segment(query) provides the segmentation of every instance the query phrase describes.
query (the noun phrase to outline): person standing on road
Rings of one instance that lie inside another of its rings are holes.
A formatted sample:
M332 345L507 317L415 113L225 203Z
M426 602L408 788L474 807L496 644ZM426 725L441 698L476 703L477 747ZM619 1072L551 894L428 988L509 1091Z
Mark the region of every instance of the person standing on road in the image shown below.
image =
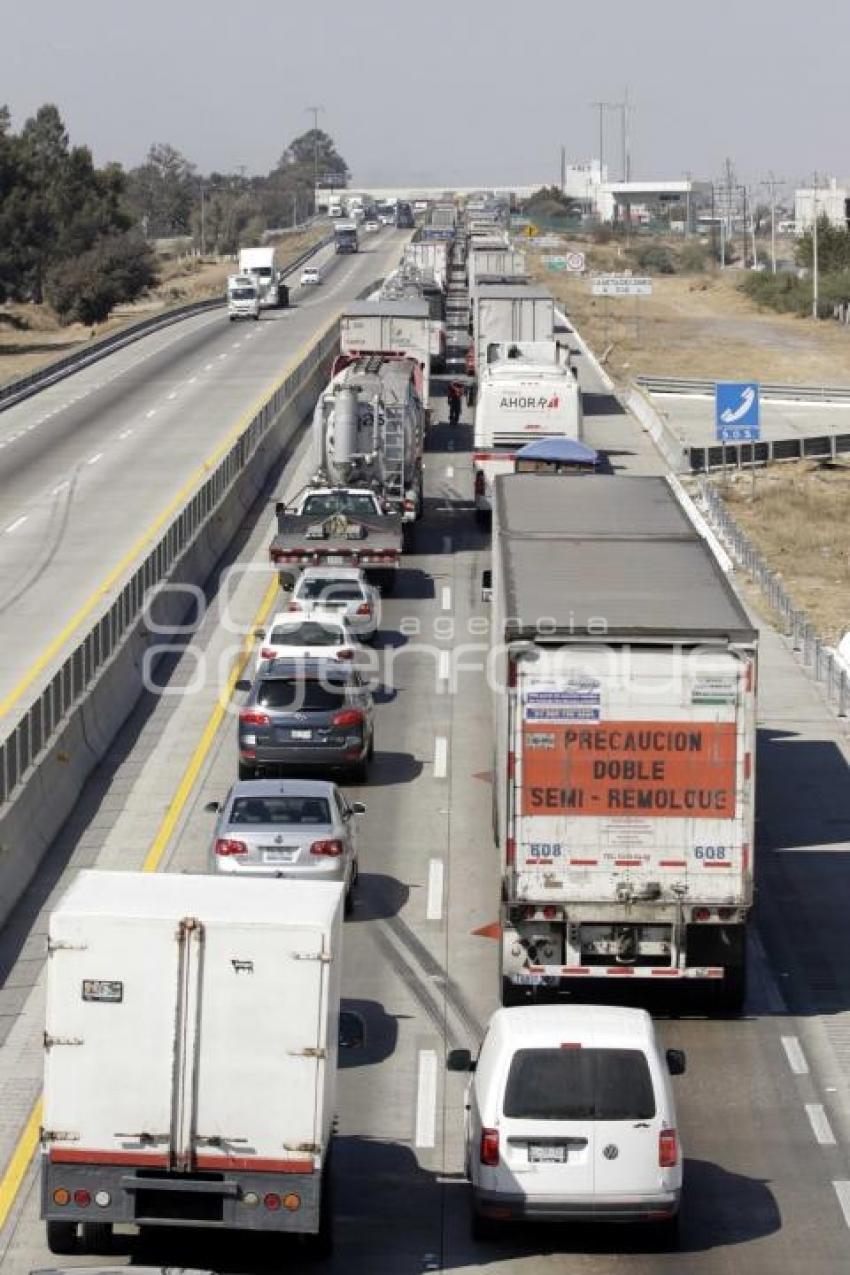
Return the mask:
M464 385L459 381L455 380L450 383L448 389L449 411L449 421L452 426L459 424L462 409L464 394Z

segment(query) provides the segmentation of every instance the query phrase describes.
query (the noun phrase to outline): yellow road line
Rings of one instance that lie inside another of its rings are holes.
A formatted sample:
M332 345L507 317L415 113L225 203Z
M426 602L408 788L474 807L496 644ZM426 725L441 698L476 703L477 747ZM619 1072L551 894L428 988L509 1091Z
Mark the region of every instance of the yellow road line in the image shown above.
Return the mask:
M199 742L188 764L143 864L142 871L147 872L157 872L168 844L204 763L227 710L227 706L249 659L254 640L253 629L265 621L275 600L279 585L276 575L269 586L228 678L207 721Z
M0 702L0 719L10 710L26 691L132 563L150 543L175 511L184 503L197 484L207 476L273 394L278 390L312 346L321 341L339 316L338 313L322 330L303 345L281 373L242 416L224 440L182 486L176 496L139 538L99 586L95 589L7 695Z
M5 1173L0 1183L0 1231L4 1226L28 1167L37 1149L42 1115L42 1101L40 1096L35 1104L17 1144Z

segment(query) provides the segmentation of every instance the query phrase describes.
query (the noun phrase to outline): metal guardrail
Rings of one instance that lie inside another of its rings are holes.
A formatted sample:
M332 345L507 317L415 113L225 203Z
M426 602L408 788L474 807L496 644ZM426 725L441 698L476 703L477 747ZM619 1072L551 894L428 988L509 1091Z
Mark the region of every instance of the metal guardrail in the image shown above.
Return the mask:
M0 412L7 409L64 378L154 331L206 311L224 306L226 299L222 296L174 307L163 313L151 316L113 332L82 348L25 376L0 387ZM317 251L332 241L332 236L327 236L283 267L287 275L300 267Z
M760 395L763 400L778 400L808 403L850 403L850 386L805 386L776 383L760 383ZM715 381L710 379L640 375L635 378L636 383L652 394L693 394L714 397Z
M339 325L334 322L303 360L268 398L221 461L164 532L97 621L36 698L21 714L0 745L0 805L7 801L40 755L49 747L73 709L82 700L101 671L142 617L149 593L166 580L185 550L193 544L205 522L214 514L284 406L339 342Z
M727 509L720 495L709 479L702 477L698 486L707 517L735 560L739 563L757 585L773 610L781 619L785 632L803 667L825 690L827 700L839 716L846 717L850 711L850 678L833 650L817 632L804 609L797 608L775 572L771 570L761 553L742 530Z
M745 468L754 465L763 465L777 461L807 459L833 459L842 454L850 453L850 434L834 434L830 435L803 436L750 443L713 444L705 447L683 446L692 473L698 473L727 468Z

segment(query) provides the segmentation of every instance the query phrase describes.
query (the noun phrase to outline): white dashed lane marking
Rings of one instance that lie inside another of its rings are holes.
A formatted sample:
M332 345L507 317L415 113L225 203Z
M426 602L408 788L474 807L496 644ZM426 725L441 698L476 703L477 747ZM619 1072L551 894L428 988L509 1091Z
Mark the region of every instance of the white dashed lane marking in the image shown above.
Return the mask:
M434 778L445 778L447 774L448 746L446 737L438 736L435 741L434 764Z
M805 1075L809 1073L809 1067L798 1038L794 1036L783 1036L781 1040L790 1068L795 1075Z
M5 528L6 533L12 533L27 521L27 515L22 515Z

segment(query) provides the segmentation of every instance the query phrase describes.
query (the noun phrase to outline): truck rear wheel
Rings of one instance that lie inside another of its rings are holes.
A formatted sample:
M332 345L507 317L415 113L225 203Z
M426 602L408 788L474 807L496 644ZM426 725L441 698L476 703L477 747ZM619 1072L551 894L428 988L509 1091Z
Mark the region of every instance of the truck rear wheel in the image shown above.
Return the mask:
M96 1255L110 1254L112 1250L112 1241L113 1229L111 1223L84 1222L81 1228L81 1251L87 1254Z
M48 1220L46 1224L46 1231L47 1245L50 1252L57 1255L71 1255L77 1253L77 1223L57 1220Z

